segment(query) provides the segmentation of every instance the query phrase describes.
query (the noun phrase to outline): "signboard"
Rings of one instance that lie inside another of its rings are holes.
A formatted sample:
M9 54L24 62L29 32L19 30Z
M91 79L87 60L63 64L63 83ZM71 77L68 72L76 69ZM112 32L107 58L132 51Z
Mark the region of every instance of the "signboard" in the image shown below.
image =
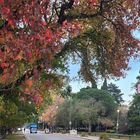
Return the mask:
M137 84L137 93L140 93L140 84Z

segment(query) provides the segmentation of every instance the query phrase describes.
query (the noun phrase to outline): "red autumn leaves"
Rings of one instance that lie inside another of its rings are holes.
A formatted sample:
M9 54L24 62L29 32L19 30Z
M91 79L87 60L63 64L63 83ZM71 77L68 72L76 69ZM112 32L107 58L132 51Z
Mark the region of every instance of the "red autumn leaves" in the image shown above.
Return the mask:
M0 5L3 5L4 4L4 0L0 0Z

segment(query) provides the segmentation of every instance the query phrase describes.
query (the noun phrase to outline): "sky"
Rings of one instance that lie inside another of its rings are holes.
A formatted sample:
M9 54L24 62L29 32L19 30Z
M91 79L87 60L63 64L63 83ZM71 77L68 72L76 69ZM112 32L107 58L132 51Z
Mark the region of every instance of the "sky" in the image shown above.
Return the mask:
M130 105L128 104L132 101L132 97L135 93L135 89L133 88L134 84L135 82L136 84L136 78L139 74L140 76L140 59L138 60L131 59L129 64L129 68L130 66L131 68L130 70L126 72L126 76L125 78L121 78L118 80L117 81L111 80L108 81L108 85L111 82L116 85L117 85L124 95L123 96L124 102L125 100L124 104ZM74 80L70 82L70 84L72 88L72 92L77 92L82 88L90 85L83 82L81 80L77 81L79 80ZM80 66L78 65L70 65L70 77L74 77L77 76L77 73ZM139 39L140 41L140 32L136 31L134 33L135 38ZM100 80L98 83L98 87L100 88L100 85L101 87L103 81Z

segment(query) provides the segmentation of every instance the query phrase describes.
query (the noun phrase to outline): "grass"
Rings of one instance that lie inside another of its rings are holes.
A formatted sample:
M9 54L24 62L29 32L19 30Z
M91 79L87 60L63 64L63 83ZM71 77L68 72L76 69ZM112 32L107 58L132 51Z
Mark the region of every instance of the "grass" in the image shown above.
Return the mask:
M24 135L14 134L15 135L10 135L8 136L4 139L2 140L25 140L25 139Z
M122 140L120 139L127 140L140 140L140 135L135 136L131 135L115 134L116 133L106 133L111 137L109 138L114 138L118 139ZM99 136L103 134L105 132L93 132L89 135L94 136ZM86 132L82 132L78 134L81 134L81 136L86 136L89 134ZM129 137L130 136L132 137Z

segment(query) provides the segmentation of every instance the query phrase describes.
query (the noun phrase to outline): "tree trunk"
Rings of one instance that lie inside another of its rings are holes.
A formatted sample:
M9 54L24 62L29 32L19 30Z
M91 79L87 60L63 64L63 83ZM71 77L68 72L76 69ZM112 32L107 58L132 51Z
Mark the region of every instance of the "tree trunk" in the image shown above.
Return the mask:
M88 127L88 132L91 133L91 122L89 122Z

